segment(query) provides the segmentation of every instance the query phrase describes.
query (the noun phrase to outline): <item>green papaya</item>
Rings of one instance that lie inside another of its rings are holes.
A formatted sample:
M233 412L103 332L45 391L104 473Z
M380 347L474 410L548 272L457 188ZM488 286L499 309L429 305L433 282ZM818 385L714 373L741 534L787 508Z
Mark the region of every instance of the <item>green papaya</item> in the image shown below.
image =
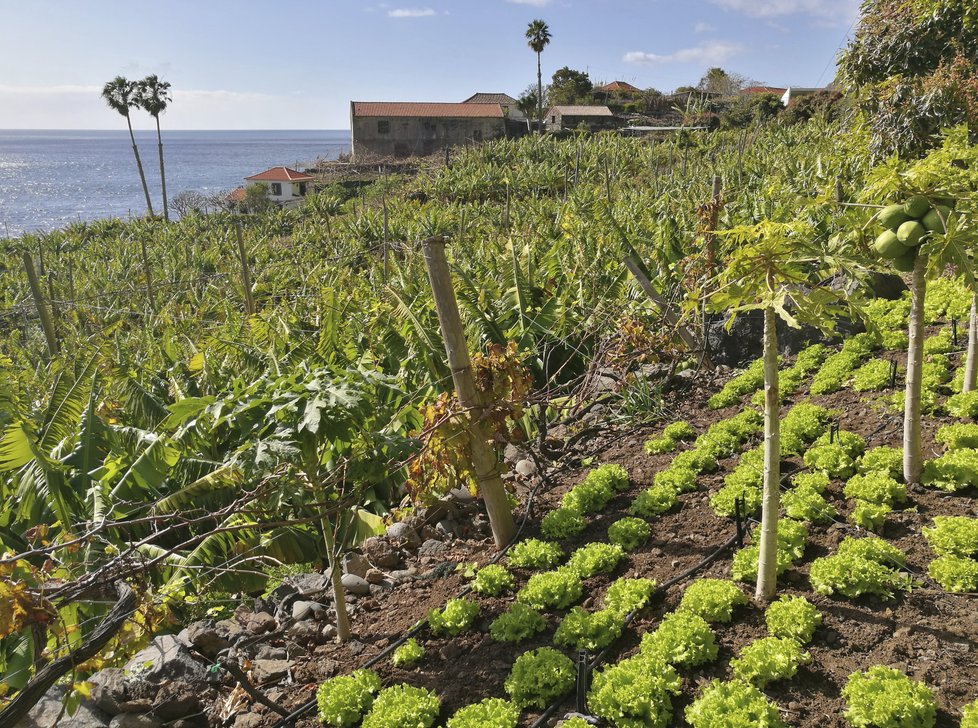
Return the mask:
M927 229L919 221L913 220L904 223L900 226L897 232L897 237L900 242L908 247L919 245L923 237L927 234Z
M875 249L884 259L893 259L907 253L907 247L902 244L899 240L896 233L888 230L878 236L874 244Z
M931 208L929 200L925 197L917 195L907 199L903 207L905 213L911 218L919 219L925 215Z
M928 212L922 219L922 224L928 231L942 233L946 232L945 224L951 212L949 207L942 205L937 205Z
M894 267L897 271L907 273L913 270L918 250L917 248L911 248L907 253L892 260Z
M894 231L902 224L911 219L904 210L904 206L899 204L895 204L885 207L879 214L878 219L883 226Z

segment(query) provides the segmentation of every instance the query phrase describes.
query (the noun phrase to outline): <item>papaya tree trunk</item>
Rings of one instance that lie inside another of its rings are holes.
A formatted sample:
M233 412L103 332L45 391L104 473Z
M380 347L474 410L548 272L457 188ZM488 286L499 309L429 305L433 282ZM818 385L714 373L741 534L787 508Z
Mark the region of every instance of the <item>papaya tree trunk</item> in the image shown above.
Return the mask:
M909 320L909 340L906 379L905 408L903 446L903 462L904 478L907 484L919 483L923 466L921 431L921 399L924 329L924 300L926 292L926 280L927 256L920 253L916 259L912 275L911 288L912 299Z
M974 391L978 382L978 291L972 294L972 301L969 321L967 357L962 392Z
M342 582L342 560L337 549L332 527L325 513L320 519L327 555L327 559L330 572L330 581L333 593L336 618L337 640L342 643L349 640L351 634L349 618L345 597L345 589ZM329 502L317 472L313 471L307 474L312 485L316 501L322 503Z
M777 571L777 540L780 499L780 405L776 320L774 308L766 307L764 313L764 346L763 350L765 385L764 392L764 456L762 517L758 571L755 596L756 601L763 603L769 601L776 593Z

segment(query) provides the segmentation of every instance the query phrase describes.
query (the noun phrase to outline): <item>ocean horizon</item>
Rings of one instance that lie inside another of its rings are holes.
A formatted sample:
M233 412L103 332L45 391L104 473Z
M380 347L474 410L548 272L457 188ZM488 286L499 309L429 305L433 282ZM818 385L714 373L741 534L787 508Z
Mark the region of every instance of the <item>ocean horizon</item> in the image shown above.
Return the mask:
M145 202L127 129L98 130L0 129L0 236L15 237L26 233L56 230L73 222L115 217L139 216L145 213ZM302 166L317 159L334 159L350 151L350 130L163 130L163 138L168 199L188 190L208 194L229 191L243 183L244 178L274 166ZM155 130L138 130L135 135L155 211L163 212Z

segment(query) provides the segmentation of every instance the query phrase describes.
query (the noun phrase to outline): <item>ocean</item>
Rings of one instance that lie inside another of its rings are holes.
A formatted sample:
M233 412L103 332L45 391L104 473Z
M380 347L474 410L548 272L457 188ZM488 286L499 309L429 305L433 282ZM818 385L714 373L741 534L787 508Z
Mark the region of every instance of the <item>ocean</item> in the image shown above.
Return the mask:
M0 237L16 236L26 232L55 230L75 221L145 214L145 203L127 129L115 131L56 131L0 130ZM350 151L350 132L342 130L310 131L167 131L164 127L163 136L168 196L171 200L181 191L197 191L207 194L228 190L243 184L243 178L277 165L292 166L320 158L333 159ZM162 212L156 131L136 131L136 139L156 212Z

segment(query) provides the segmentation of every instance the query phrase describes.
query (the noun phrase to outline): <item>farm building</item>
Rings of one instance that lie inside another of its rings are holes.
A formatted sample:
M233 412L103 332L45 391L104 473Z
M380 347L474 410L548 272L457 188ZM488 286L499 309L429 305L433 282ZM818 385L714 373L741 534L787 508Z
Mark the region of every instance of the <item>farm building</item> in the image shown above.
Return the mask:
M461 103L486 104L497 104L501 106L505 117L512 120L525 121L525 116L518 106L517 100L505 93L487 93L481 92L473 95Z
M597 94L614 95L639 95L643 93L642 89L623 81L615 81L594 87L593 92Z
M787 107L794 101L805 96L809 96L825 90L827 89L823 88L792 87L788 87L784 92L782 96L782 103Z
M549 109L544 116L547 131L573 130L584 124L589 131L596 131L618 127L618 120L607 106L556 106Z
M476 143L505 136L507 127L504 111L500 103L361 102L353 101L351 107L352 148L354 160L359 161L373 157L393 157L428 156L450 147Z
M306 196L308 185L314 180L314 176L279 165L258 174L245 178L246 187L261 185L266 188L266 197L271 201L282 204L300 200Z

